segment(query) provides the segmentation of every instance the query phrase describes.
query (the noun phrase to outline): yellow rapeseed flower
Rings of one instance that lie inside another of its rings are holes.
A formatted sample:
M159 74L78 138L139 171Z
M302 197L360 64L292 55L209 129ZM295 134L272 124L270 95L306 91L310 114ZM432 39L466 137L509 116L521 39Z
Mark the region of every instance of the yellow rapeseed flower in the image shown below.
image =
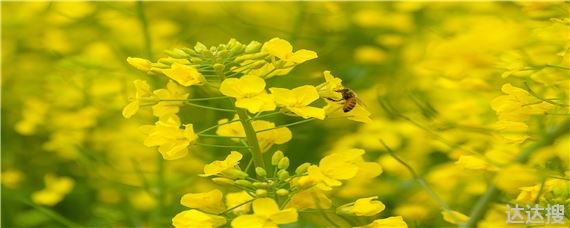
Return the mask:
M218 214L224 211L225 208L222 200L223 196L222 191L215 189L208 192L200 193L188 193L184 195L181 199L180 203L185 206L191 208L200 210L209 213Z
M291 90L282 88L270 88L271 93L275 96L275 102L281 107L288 111L292 112L306 119L311 117L323 120L325 117L325 111L321 108L307 106L316 100L320 98L316 88L314 86L306 85L304 86L298 87Z
M287 41L283 39L278 38L274 38L266 42L265 42L261 50L286 62L286 65L288 65L287 63L299 64L309 60L314 59L318 57L316 52L308 50L303 49L293 52L293 48L291 44Z
M317 188L309 188L298 193L293 196L285 208L296 208L297 210L314 209L329 209L332 205L332 201L325 195L323 191Z
M225 199L226 197L226 204L228 208L235 208L232 210L234 214L239 215L245 214L249 212L251 209L251 203L248 203L244 204L245 202L250 200L254 198L247 193L248 192L243 191L239 192L227 193ZM240 206L237 205L242 205Z
M193 66L181 64L177 62L173 62L170 69L161 70L166 76L184 86L201 85L205 83L206 81L205 77Z
M271 111L275 109L275 104L273 99L273 95L267 93L265 89L266 84L264 79L251 75L247 75L240 78L229 78L223 81L220 86L220 92L227 96L236 98L235 106L246 109L251 113L255 113L265 111Z
M225 160L221 161L215 161L211 163L204 166L204 174L200 175L202 176L211 176L221 174L225 171L227 171L231 169L235 169L233 168L238 165L243 156L242 154L236 151L231 151L231 153L227 156Z
M46 186L45 188L39 191L32 193L32 201L37 204L44 205L52 206L62 201L65 196L73 189L75 183L72 178L66 177L57 177L53 175L49 174L44 177L44 181Z
M172 225L177 228L205 228L218 227L226 224L226 220L224 217L215 215L207 214L197 210L191 209L193 210L188 210L178 213L172 220Z
M122 114L125 118L129 118L133 116L138 111L141 104L151 103L155 103L159 101L158 100L151 92L151 91L150 87L146 81L140 80L136 80L132 83L134 83L136 89L136 93L135 96L130 103L125 106L122 112Z
M189 95L185 88L179 85L173 81L169 81L166 89L160 89L153 92L160 100L164 100L157 104L152 107L153 115L160 118L160 117L168 115L172 115L178 113L179 109L183 102L183 100L187 99Z
M381 201L375 200L379 197L376 196L372 197L358 199L354 202L349 203L341 206L337 208L336 213L339 214L345 214L355 216L373 216L381 212L385 209L385 205Z
M153 125L142 126L141 129L148 135L143 144L148 147L159 146L159 151L165 160L174 160L186 156L188 152L188 146L195 141L199 137L194 133L192 124L185 124L184 129L180 129L181 124L179 118L173 114L162 118Z
M254 214L246 215L242 215L234 219L231 223L232 227L239 228L254 228L258 227L263 228L274 227L278 227L278 224L287 224L292 223L297 221L298 217L297 210L293 208L283 209L285 210L279 210L277 203L273 199L267 198L260 198L253 201L252 206Z

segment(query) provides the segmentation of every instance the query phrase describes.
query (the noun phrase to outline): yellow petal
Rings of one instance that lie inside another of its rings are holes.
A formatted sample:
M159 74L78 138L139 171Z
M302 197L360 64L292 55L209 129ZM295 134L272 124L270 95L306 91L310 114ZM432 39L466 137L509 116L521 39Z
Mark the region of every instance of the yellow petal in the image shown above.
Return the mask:
M263 228L268 227L263 224L267 221L266 220L255 215L241 215L233 220L231 224L232 228Z
M308 105L319 98L319 95L317 89L313 86L308 85L304 85L293 89L292 91L297 101L297 104L302 105Z
M184 195L181 199L180 203L185 206L191 208L199 209L205 212L217 214L224 211L224 207L222 199L223 195L221 191L217 189L208 192L200 193L188 193Z
M458 224L454 218L454 217L458 220L459 224L463 224L467 222L469 219L469 217L459 212L455 211L451 211L451 213L455 216L453 216L449 213L446 211L442 211L441 213L443 217L444 220L450 223L454 224Z
M315 107L306 106L304 107L290 107L288 108L289 110L305 119L310 118L316 118L322 120L325 118L325 113L324 109Z
M401 216L394 216L389 218L381 219L377 219L375 220L371 223L365 226L362 227L365 228L406 228L408 227Z
M314 59L318 57L316 53L316 52L308 50L302 49L297 51L288 59L291 61L298 64L309 60Z
M175 81L184 86L201 85L206 81L204 77L195 67L187 65L181 64L176 62L172 64L171 69L166 69L162 71L165 75Z
M298 219L298 214L295 208L289 208L273 214L270 218L274 223L279 224L286 224L296 222Z
M149 60L141 58L128 57L127 60L128 63L137 69L145 72L149 71L151 67L151 63Z
M274 38L269 41L265 43L262 49L268 53L281 59L284 59L288 57L292 52L293 48L291 44L287 41L279 38Z
M275 101L278 105L284 106L288 106L295 105L297 102L295 95L292 90L281 88L269 88L270 92L274 95Z
M252 206L255 214L259 216L265 217L269 217L275 213L279 212L279 210L278 206L274 200L269 198L259 198L254 201L253 202Z
M132 117L138 111L139 107L139 103L138 101L134 101L125 106L125 107L122 112L122 115L127 119Z
M185 228L196 228L217 227L221 226L226 223L226 219L223 217L214 215L210 215L196 210L187 210L177 214L172 220L172 225L176 227Z

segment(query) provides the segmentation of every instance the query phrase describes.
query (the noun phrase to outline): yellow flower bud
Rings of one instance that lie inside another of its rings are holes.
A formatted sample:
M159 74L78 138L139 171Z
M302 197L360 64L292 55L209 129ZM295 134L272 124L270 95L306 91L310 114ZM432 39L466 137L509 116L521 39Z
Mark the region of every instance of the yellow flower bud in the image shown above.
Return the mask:
M257 175L261 177L266 177L267 175L267 174L266 170L261 167L256 167L255 170Z
M138 58L128 57L127 60L128 63L137 69L143 71L148 72L151 68L151 63L149 60L141 58Z
M236 180L235 183L240 186L245 187L252 187L253 185L250 181L244 180L243 180L239 179L241 180Z
M289 193L290 192L286 189L279 189L276 191L277 195L282 196L287 196Z
M295 172L297 175L301 175L306 172L308 168L311 164L309 163L304 163L297 167L297 170L296 168Z
M213 181L218 184L223 185L234 185L234 181L230 179L221 177L215 177L217 178L212 178L212 182Z
M256 192L256 196L259 197L265 197L267 194L268 193L267 190L263 189L257 189Z
M275 152L272 156L271 164L273 165L277 165L284 156L283 152L279 150Z
M280 169L283 169L284 170L288 168L290 163L288 157L284 157L281 159L280 160L278 164L278 168Z

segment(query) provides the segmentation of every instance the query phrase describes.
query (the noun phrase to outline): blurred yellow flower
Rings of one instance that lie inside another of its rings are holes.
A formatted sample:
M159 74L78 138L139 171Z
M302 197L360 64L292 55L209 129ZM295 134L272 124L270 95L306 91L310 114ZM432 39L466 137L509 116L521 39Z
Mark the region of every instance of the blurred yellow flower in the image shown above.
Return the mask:
M469 155L461 155L459 159L455 164L465 169L473 170L486 171L497 171L498 167L482 159Z
M132 66L139 70L146 72L150 71L151 67L152 67L151 64L153 64L149 60L141 58L128 57L127 60L128 63Z
M204 212L215 214L218 214L224 211L225 208L222 200L223 196L222 191L215 189L210 191L202 193L188 193L184 195L181 199L180 203L185 206L194 209L198 209Z
M364 46L356 49L354 53L354 58L356 62L364 64L379 64L385 62L388 57L388 56L385 51L376 47L368 46Z
M44 176L45 188L39 191L32 193L32 201L37 204L43 205L52 206L58 203L73 189L75 183L72 178L66 177L57 177L51 174L46 174L48 175Z
M532 185L539 181L539 177L537 171L525 166L518 164L513 164L499 170L494 178L494 182L497 187L502 190L508 193L517 193L521 187L531 186Z
M199 137L194 133L192 124L185 124L184 129L180 129L181 124L179 118L174 115L164 117L155 123L155 125L146 125L141 127L141 130L148 135L143 144L148 147L159 146L159 151L165 160L173 160L181 158L187 155L188 151L188 146L195 141Z
M295 64L299 64L309 60L317 58L317 54L313 51L302 49L297 51L293 53L293 48L291 44L287 41L279 38L274 38L264 43L262 50L286 62L290 62Z
M342 183L338 180L345 180L353 178L358 172L361 166L366 163L362 158L362 156L366 151L359 149L349 149L351 150L342 151L333 153L325 157L319 162L319 166L313 165L310 166L307 171L308 175L300 177L297 183L302 187L307 188L315 185L319 188L327 191L333 189L330 187L340 186ZM376 172L372 172L379 174L381 173L381 166L366 166L364 167L380 169Z
M514 86L509 83L503 85L501 89L503 93L507 94L498 97L491 101L491 105L499 117L499 120L516 121L525 121L529 115L538 115L542 114L552 106L548 104L531 95L525 90Z
M170 115L178 113L179 109L183 102L183 100L187 99L189 95L185 88L181 86L173 81L169 81L166 89L159 89L152 92L162 101L152 107L153 115L159 118L163 116Z
M172 220L172 226L179 228L209 228L218 227L226 224L226 220L224 217L215 215L207 214L197 210L187 210L177 214Z
M298 217L297 210L293 208L283 209L285 210L279 210L277 203L273 199L267 198L260 198L253 201L252 206L254 214L248 215L242 215L234 219L231 223L232 227L239 228L251 228L258 227L262 228L271 227L278 227L278 224L287 224L292 223L297 221Z
M242 192L237 192L227 193L225 199L226 197L226 206L229 208L235 208L232 210L234 214L239 215L245 214L249 212L251 209L251 203L249 203L243 204L246 202L253 199L253 197L248 194L244 191L240 191ZM242 206L237 206L240 205Z
M227 171L231 169L235 169L233 168L238 165L243 156L242 154L236 151L231 151L231 153L227 156L225 160L221 161L215 161L211 163L204 166L204 174L200 175L205 177L210 176L221 174L225 171Z
M371 223L360 228L406 228L408 227L404 220L403 220L402 216L392 216L394 217L390 217L383 219L377 219L375 220Z
M157 203L155 198L149 192L142 190L138 191L136 191L136 192L129 195L129 200L133 207L136 209L143 211L148 211L156 207Z
M317 188L309 188L298 193L293 196L285 208L295 208L301 211L307 209L329 209L332 205L332 201L325 195L323 191Z
M20 183L24 180L24 176L22 172L18 170L6 170L1 173L1 177L0 180L3 186L9 188L15 188L19 187Z
M354 202L349 203L341 206L336 209L336 214L343 214L355 216L373 216L381 212L385 209L385 205L380 201L376 200L379 197L376 196L372 197L358 199Z
M453 217L449 212L445 211L442 211L441 213L443 217L444 220L450 223L455 224L462 224L466 223L469 219L469 217L459 212L455 211L452 210L451 213L453 213ZM458 221L457 223L455 219L459 220Z
M235 106L246 109L251 113L255 113L265 111L271 111L275 109L275 104L273 99L273 95L267 93L265 90L266 85L265 80L259 77L251 75L247 75L240 78L230 78L223 81L220 86L220 92L227 96L236 98Z
M323 120L325 118L325 114L324 110L320 108L313 107L307 106L319 98L319 95L316 88L314 86L306 85L304 86L298 87L291 90L282 88L270 88L271 93L275 96L275 101L279 107L283 107L285 111L289 111L294 113L306 119L311 117Z
M49 108L48 104L38 99L27 99L24 103L24 109L22 113L22 119L15 124L15 130L19 133L25 135L29 135L34 134L38 126L43 123L47 113L48 113Z
M202 85L207 81L204 77L195 67L178 63L179 62L174 62L169 69L161 70L165 75L170 78L182 85L187 87L194 85Z

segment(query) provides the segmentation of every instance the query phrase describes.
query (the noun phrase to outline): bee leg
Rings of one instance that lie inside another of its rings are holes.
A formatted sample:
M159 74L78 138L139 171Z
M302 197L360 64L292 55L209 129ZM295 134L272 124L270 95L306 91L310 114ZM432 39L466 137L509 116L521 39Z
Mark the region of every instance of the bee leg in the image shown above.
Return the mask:
M328 100L336 102L342 101L344 99L340 99L336 100L331 98L325 98Z

